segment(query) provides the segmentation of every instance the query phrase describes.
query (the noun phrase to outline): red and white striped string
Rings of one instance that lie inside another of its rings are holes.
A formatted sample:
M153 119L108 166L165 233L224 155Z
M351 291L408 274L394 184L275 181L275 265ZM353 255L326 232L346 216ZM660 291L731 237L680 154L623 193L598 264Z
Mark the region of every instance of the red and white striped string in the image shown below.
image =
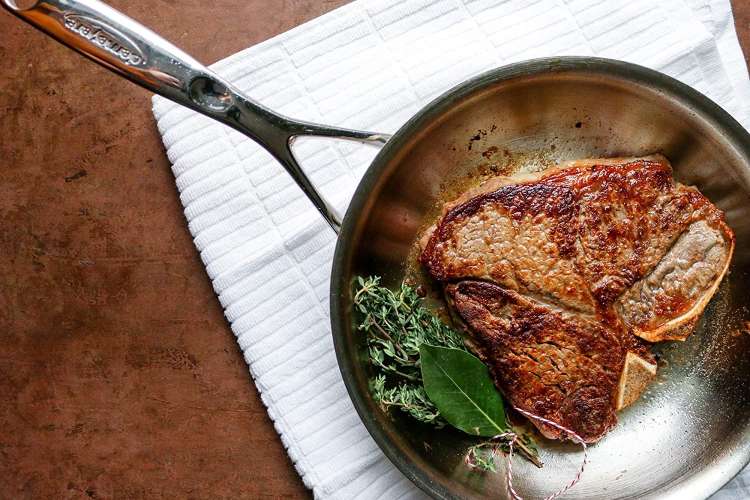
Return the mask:
M575 432L550 420L514 407L520 413L529 418L553 427L567 434L575 441L583 447L584 455L581 465L574 478L565 486L556 492L544 498L544 500L552 500L560 496L577 484L580 480L586 465L588 463L587 446L583 439ZM507 465L507 487L510 494L514 500L524 500L513 487L513 477L512 462L514 451L514 445L519 438L517 434L513 432L508 432L497 435L492 438L494 440L509 438L509 452L506 463Z

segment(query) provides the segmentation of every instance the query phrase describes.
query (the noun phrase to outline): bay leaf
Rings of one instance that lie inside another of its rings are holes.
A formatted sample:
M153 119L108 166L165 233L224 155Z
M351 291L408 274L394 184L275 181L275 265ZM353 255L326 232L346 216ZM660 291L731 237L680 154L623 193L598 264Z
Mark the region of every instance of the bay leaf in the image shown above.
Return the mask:
M447 422L462 431L472 435L490 437L507 431L507 426L502 398L494 385L487 368L481 360L466 351L423 344L419 347L421 370L425 389L429 398L433 402Z

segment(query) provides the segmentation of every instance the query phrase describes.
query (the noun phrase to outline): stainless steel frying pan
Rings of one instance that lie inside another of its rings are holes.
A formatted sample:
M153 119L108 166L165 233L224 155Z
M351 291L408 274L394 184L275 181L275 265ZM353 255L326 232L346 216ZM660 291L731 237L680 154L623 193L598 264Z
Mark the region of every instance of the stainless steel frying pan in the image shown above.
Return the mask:
M580 484L566 496L570 498L705 498L731 479L750 459L750 296L746 287L750 276L750 136L733 118L702 94L658 72L623 62L592 58L560 58L535 60L494 70L461 84L429 104L393 136L318 125L286 118L251 100L223 79L149 30L95 0L42 0L23 10L11 0L0 0L6 9L65 44L133 82L239 130L268 150L288 171L339 236L331 279L331 320L338 361L351 398L369 432L394 464L420 487L437 498L506 497L504 473L481 475L468 471L461 461L469 442L465 436L446 430L435 432L398 417L390 419L377 409L367 390L367 359L362 337L353 328L350 287L355 274L378 274L394 285L404 277L408 255L421 228L432 218L446 191L480 168L503 168L518 162L552 163L568 159L661 152L671 159L678 181L695 185L725 211L738 242L729 274L688 341L658 345L661 363L658 380L637 403L620 414L620 424L590 451L591 461ZM290 143L301 135L316 135L385 145L364 176L342 221L319 195L291 154ZM570 479L581 458L576 446L547 441L540 443L545 467L541 471L521 460L515 461L514 480L521 495L541 498Z

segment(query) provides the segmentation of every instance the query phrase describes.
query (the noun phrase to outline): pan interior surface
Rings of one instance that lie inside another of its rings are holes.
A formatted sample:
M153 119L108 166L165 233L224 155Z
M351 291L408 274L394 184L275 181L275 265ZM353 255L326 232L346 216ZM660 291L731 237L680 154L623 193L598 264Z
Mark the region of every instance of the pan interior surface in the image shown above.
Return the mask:
M355 329L351 308L351 282L356 275L382 275L388 285L395 285L405 277L407 260L422 230L437 217L437 208L470 176L484 170L501 172L519 162L541 168L564 160L616 156L641 156L660 151L672 162L676 181L696 186L723 211L738 240L730 270L691 337L686 342L665 342L654 348L660 357L659 376L639 401L619 413L619 425L589 450L589 461L581 481L566 498L705 498L731 479L750 460L750 295L746 291L750 270L750 141L747 134L731 117L701 94L659 73L626 63L588 58L565 58L532 61L499 69L466 82L436 100L401 129L378 156L359 187L348 212L336 252L331 289L332 324L339 363L353 402L366 426L388 457L420 487L437 498L507 498L504 467L489 475L470 471L462 462L466 449L473 441L455 431L425 428L397 415L390 419L377 408L367 389L368 370L364 339ZM538 438L544 468L540 470L519 457L514 460L514 486L523 497L540 498L554 492L572 479L583 456L578 446Z

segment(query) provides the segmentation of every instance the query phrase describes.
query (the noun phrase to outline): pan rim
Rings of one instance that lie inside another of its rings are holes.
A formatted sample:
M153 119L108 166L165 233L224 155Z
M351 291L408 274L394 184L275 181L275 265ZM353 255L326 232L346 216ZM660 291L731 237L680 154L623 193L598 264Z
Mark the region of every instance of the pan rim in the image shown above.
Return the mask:
M346 213L337 242L333 260L329 296L332 333L337 362L350 398L361 420L378 446L393 464L420 489L436 498L453 498L455 494L439 483L432 481L421 467L406 460L405 456L380 427L369 409L365 398L355 381L356 355L345 340L346 299L350 285L344 277L352 256L354 236L362 213L368 204L386 166L402 149L407 142L435 117L461 101L494 84L522 77L529 77L551 73L575 72L606 75L650 87L671 97L709 119L737 150L750 170L750 133L723 108L699 91L661 72L635 64L608 58L568 56L533 59L507 65L484 72L451 88L423 107L399 129L379 152L359 182ZM716 492L738 475L750 462L750 447L746 447L743 459L737 461L728 456L720 458L709 468L703 468L701 472L723 468L722 473L713 481L692 481L695 475L666 488L671 495L689 494L698 497L707 497Z

